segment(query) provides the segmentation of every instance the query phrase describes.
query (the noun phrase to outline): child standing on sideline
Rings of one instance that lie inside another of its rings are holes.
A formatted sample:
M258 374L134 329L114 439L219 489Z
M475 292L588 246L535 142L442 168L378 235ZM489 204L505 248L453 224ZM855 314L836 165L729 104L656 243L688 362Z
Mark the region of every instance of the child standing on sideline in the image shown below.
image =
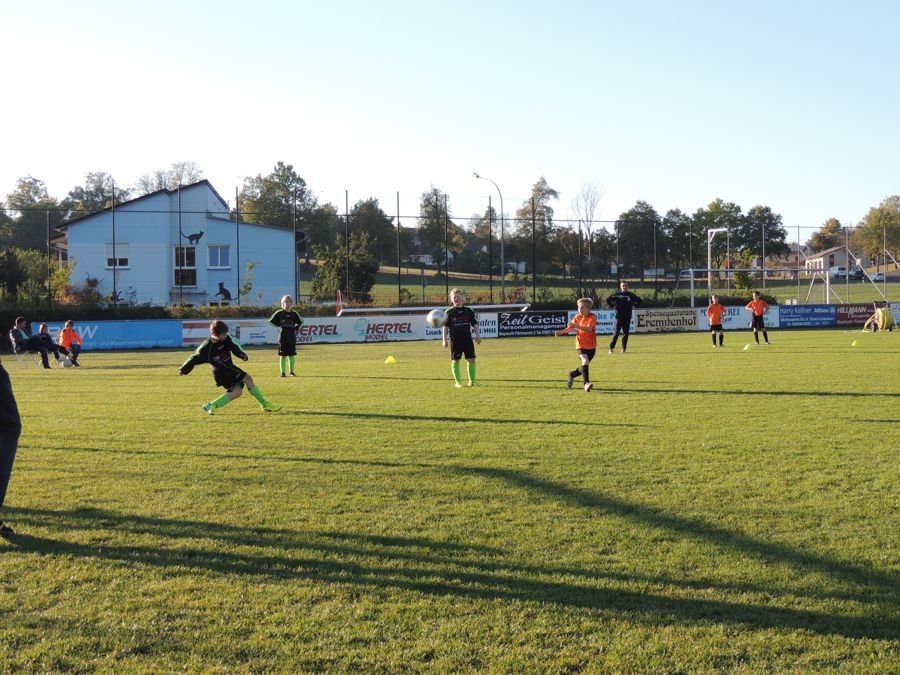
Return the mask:
M279 345L278 354L280 358L280 367L281 377L285 377L289 366L289 375L295 378L296 338L299 330L303 323L299 313L292 309L293 302L291 296L285 295L281 301L281 309L276 311L267 322L279 329Z
M228 327L221 319L210 324L210 338L203 342L198 348L184 363L179 370L179 375L187 375L198 364L207 362L211 365L216 385L225 388L226 393L203 406L203 411L212 416L214 409L223 407L242 394L242 389L246 386L251 395L257 400L261 408L267 412L277 412L283 406L268 402L260 389L254 383L250 375L235 365L232 359L232 354L245 361L249 358L239 344L228 335Z
M476 314L471 308L464 306L464 295L460 288L453 288L450 293L451 306L445 312L445 321L442 331L442 342L444 348L450 347L451 355L451 368L456 387L462 387L460 368L460 360L464 354L467 364L468 385L472 387L481 386L476 377L475 352L472 335L472 329L474 325L475 343L480 344L481 340L479 323Z
M582 376L584 381L584 392L591 392L593 385L590 380L589 365L596 353L597 342L596 335L596 316L591 311L593 303L590 298L582 298L577 301L578 312L564 329L556 332L555 336L562 336L574 329L576 333L576 349L579 354L581 366L568 373L567 388L572 388L575 377Z
M764 321L764 314L768 312L769 306L765 300L761 299L759 291L754 291L752 294L753 299L747 304L746 308L752 312L751 322L751 326L756 344L759 344L759 337L758 333L761 329L766 344L770 344L767 333Z
M60 346L70 351L70 359L73 366L80 366L77 360L81 350L83 343L81 336L74 330L74 322L71 320L67 320L59 335L59 342Z
M718 332L718 346L722 348L724 339L723 322L723 318L728 310L719 302L719 297L715 294L711 296L711 302L706 311L707 316L709 320L713 346L715 349L716 345L716 335Z

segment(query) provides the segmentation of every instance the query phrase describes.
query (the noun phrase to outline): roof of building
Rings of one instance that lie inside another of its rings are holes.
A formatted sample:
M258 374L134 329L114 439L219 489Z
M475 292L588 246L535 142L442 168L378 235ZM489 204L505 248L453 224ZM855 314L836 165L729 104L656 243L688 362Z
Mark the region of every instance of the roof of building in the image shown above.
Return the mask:
M129 206L141 201L163 194L168 195L176 194L180 191L188 191L203 186L207 187L215 196L219 200L223 206L227 208L228 204L219 194L206 178L197 182L177 188L173 190L165 188L146 194L136 198L118 203L115 207ZM56 229L63 230L67 229L69 225L83 222L87 220L112 211L112 205L99 211L76 217L65 223L60 224Z

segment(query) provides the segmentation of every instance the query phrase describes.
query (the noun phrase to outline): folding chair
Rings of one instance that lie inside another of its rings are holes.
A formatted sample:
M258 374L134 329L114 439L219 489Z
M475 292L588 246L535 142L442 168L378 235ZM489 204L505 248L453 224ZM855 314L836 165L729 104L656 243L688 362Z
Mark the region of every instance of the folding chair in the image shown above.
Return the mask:
M16 357L17 366L26 367L30 365L40 366L41 365L39 352L31 350L20 350L17 346L14 334L15 328L9 332L9 338L13 352Z

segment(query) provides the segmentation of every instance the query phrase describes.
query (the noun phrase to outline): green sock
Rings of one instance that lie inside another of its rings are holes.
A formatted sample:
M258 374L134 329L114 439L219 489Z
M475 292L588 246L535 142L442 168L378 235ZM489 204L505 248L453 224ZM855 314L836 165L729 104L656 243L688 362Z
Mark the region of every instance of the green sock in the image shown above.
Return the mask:
M457 384L461 384L461 375L460 362L455 360L451 362L451 368L454 379Z
M467 361L467 372L468 378L470 383L474 383L476 380L476 363L473 361Z
M288 357L289 367L290 368L289 372L294 373L295 371L295 355L294 357L293 355Z
M281 356L279 362L280 360L280 371L281 375L285 375L286 373L286 368L288 357Z
M268 404L268 402L263 394L257 385L255 385L249 389L249 393L259 402L260 406L264 406Z
M217 409L223 407L232 401L227 392L219 397L212 401L209 404L212 409Z

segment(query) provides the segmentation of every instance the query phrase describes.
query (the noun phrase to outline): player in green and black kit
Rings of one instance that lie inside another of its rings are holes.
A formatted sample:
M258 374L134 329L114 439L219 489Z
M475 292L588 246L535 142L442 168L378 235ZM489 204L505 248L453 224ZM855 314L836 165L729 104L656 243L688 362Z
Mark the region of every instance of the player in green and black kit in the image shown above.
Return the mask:
M215 409L223 407L242 394L242 389L246 386L249 392L258 402L261 408L268 412L277 412L282 406L268 402L260 389L254 383L250 375L235 365L232 359L232 354L247 362L249 358L240 345L228 335L228 327L221 319L210 324L210 338L202 343L198 348L184 363L179 370L179 375L188 375L197 364L207 363L211 365L216 385L225 388L226 393L203 406L203 410L211 416Z
M279 329L279 345L278 354L280 358L280 365L281 377L285 377L288 365L290 377L295 377L296 338L299 330L303 323L299 313L292 309L293 302L291 296L285 295L281 301L281 309L276 311L267 322Z
M480 344L481 340L479 323L476 314L471 308L464 306L464 299L463 292L455 287L450 293L450 298L453 305L445 311L445 322L442 330L443 342L443 348L450 346L452 363L452 372L456 387L461 387L460 360L464 354L467 364L468 383L470 387L481 386L476 377L475 351L472 334L473 325L475 332L474 342Z

